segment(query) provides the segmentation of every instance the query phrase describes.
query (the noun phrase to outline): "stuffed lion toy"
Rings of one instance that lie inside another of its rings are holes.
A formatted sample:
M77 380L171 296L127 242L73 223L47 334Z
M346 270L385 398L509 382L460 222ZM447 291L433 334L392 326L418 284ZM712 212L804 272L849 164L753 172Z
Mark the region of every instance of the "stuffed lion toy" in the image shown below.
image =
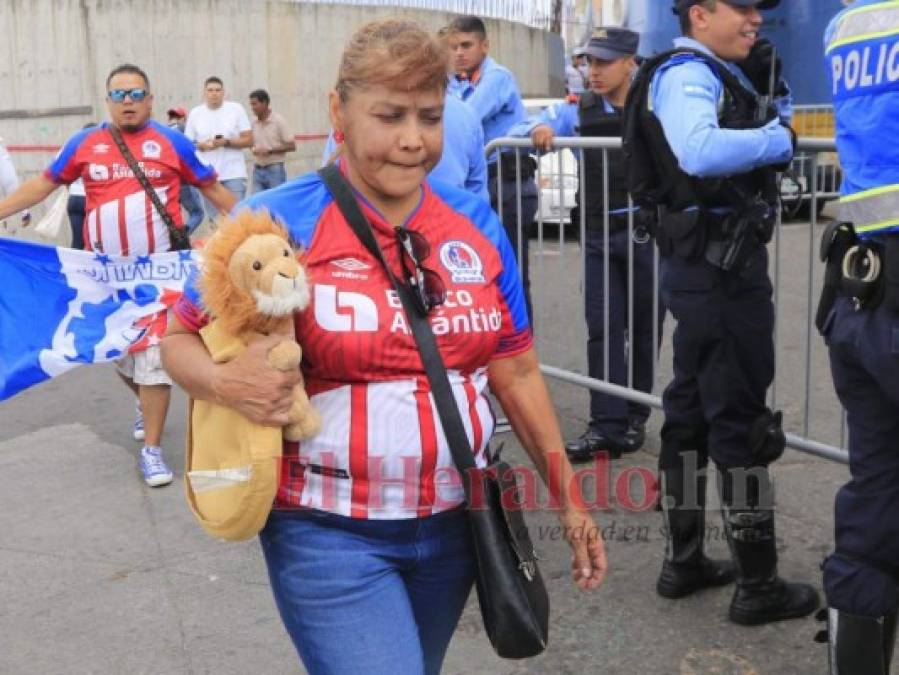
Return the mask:
M267 214L244 210L235 219L223 221L204 249L204 260L200 288L204 307L219 325L216 329L246 345L273 333L291 336L269 352L268 360L273 367L283 371L298 368L302 355L300 345L294 340L294 313L308 306L310 296L306 274L290 245L286 231ZM284 439L295 441L313 436L320 430L320 417L312 406L301 384L295 388L293 405L289 414L289 424L283 429Z
M294 337L294 313L308 306L310 295L305 271L289 243L287 233L265 213L242 212L234 219L224 220L204 249L202 272L199 285L204 307L212 320L199 333L214 362L223 363L233 359L250 344L269 334L283 335L285 339L268 352L268 363L280 370L299 369L302 353ZM201 526L214 537L237 541L254 536L264 526L276 495L282 459L283 440L298 441L315 435L320 430L321 419L301 384L294 389L288 424L282 428L254 424L235 410L205 400L191 400L188 427L185 486L188 503Z

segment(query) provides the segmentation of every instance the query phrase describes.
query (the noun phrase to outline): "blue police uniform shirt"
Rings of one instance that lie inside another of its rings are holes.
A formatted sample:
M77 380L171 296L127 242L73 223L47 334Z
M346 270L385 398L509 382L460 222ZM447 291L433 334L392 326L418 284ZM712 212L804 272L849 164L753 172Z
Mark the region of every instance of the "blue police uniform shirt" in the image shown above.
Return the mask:
M899 10L893 3L882 0L858 0L836 15L825 30L824 44L834 103L837 147L842 167L840 218L853 222L860 237L869 238L899 231L899 126L896 121L899 117L899 37L895 32Z
M466 103L472 108L482 124L485 144L489 144L493 140L507 135L508 131L517 123L528 118L514 75L508 69L498 64L491 57L486 57L482 63L477 77L474 83L451 76L448 91ZM495 162L495 152L487 162Z
M562 101L544 108L541 112L526 119L513 126L506 134L512 137L528 137L537 126L544 125L549 126L556 137L571 137L580 136L579 123L578 104L574 102ZM604 97L600 96L605 113L615 113L615 107ZM629 212L627 208L611 210L610 214L616 214ZM633 211L639 211L636 206Z
M693 54L675 55L655 72L651 86L651 102L653 111L660 121L666 138L683 171L695 177L717 177L749 172L759 167L786 162L792 158L792 139L790 133L780 124L789 120L791 109L789 100L779 102L780 120L773 120L762 128L740 130L720 128L718 122L718 107L724 91L723 83L709 66ZM686 47L702 51L716 58L706 46L691 38L677 38L674 43L676 47ZM736 65L722 61L750 90L754 89Z
M480 123L468 106L455 97L448 94L445 98L443 148L441 159L428 175L429 179L437 180L461 188L478 195L489 202L487 166L484 154L484 143L483 130ZM327 140L322 159L323 166L328 162L337 146L332 131Z

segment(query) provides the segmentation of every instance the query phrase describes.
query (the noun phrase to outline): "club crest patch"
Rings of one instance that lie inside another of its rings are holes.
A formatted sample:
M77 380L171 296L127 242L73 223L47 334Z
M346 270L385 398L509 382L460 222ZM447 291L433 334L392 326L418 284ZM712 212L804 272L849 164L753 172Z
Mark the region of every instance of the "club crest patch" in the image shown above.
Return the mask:
M160 159L162 149L159 143L152 140L148 140L143 143L141 148L142 156L146 159Z
M483 263L475 250L467 243L457 240L445 242L441 247L439 252L441 264L450 272L452 283L484 283Z

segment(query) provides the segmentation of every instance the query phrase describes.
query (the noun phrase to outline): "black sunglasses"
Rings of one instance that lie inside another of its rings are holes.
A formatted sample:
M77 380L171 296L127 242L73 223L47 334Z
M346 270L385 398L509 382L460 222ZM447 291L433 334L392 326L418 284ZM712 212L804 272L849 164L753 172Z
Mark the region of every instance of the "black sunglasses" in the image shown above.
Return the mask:
M440 275L422 265L422 261L427 259L431 252L430 245L421 233L398 226L395 231L402 252L400 256L406 283L413 291L413 297L420 312L425 316L435 307L442 305L446 299L446 287Z
M122 103L127 96L134 102L140 102L144 100L149 93L146 89L140 88L133 88L131 89L113 89L108 92L109 99L115 103Z

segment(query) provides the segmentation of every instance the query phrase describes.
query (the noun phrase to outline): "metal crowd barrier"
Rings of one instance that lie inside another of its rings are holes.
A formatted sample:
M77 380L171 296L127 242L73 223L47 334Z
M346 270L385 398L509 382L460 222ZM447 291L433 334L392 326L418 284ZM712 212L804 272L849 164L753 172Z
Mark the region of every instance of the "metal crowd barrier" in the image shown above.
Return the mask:
M633 366L631 350L627 350L627 382L621 385L587 376L587 337L584 309L583 281L585 264L586 217L583 209L578 222L572 224L567 216L567 205L573 205L576 188L586 194L585 176L576 168L583 165L584 149L602 150L604 167L609 167L609 151L622 148L620 138L555 138L553 152L536 154L528 138L499 138L485 148L488 156L498 149L515 153L515 176L504 175L499 165L497 197L502 204L504 182L508 190L513 179L518 207L518 241L527 232L536 241L530 241L530 270L534 328L543 374L558 380L661 409L661 397L653 393L643 393L633 387ZM792 175L805 177L808 222L783 223L780 213L774 238L769 247L769 272L774 286L776 375L768 394L770 408L783 410L787 445L793 449L847 464L845 416L833 390L824 344L813 325L824 267L818 255L820 204L838 197L839 170L832 158L836 150L833 139L801 137L797 149L798 161L791 168ZM662 337L657 334L659 311L659 255L655 248L653 309L654 345L662 338L660 357L653 365L654 392L670 382L670 332L674 322L668 316ZM530 154L537 158L538 210L534 225L521 222L521 162ZM628 216L627 333L634 334L633 213ZM603 217L604 267L604 334L609 335L609 212ZM609 372L609 340L605 340L603 359L607 377ZM575 153L571 161L564 158L567 152ZM602 190L607 198L609 187L607 181ZM822 167L834 167L831 173L822 172ZM781 191L790 196L788 186Z

